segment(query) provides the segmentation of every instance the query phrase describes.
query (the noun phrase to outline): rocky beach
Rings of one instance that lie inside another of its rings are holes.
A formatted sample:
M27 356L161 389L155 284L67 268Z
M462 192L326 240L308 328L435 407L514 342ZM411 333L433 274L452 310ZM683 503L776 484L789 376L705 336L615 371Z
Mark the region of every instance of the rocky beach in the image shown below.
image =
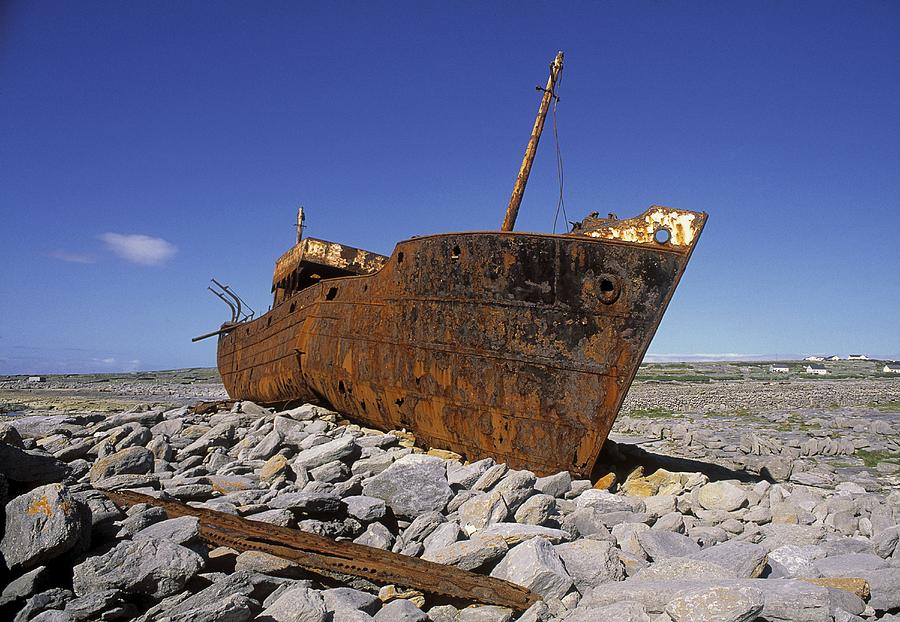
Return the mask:
M358 427L335 411L309 404L278 412L244 401L195 412L192 403L226 398L213 371L197 370L111 376L53 376L34 384L21 377L0 379L0 400L9 413L0 424L0 501L4 506L0 617L17 621L110 621L409 622L766 621L833 622L900 621L900 379L858 370L829 379L770 377L761 364L642 366L592 479L577 479L565 472L542 477L485 459L469 462L450 452L421 447L407 430L384 432ZM152 503L118 507L103 492L130 490L268 524L362 544L512 582L541 597L525 612L479 602L441 599L426 590L311 573L301 565L267 553L208 544L195 517L170 518Z

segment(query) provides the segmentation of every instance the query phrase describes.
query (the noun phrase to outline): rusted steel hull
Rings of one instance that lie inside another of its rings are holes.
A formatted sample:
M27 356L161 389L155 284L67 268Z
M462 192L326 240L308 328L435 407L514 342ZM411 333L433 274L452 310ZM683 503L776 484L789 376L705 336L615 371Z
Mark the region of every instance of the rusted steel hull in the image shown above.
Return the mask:
M219 337L218 366L230 397L265 402L308 400L327 404L362 424L382 429L408 428L427 446L450 449L474 460L488 455L515 468L528 468L540 476L564 470L589 475L705 223L706 214L654 207L637 219L605 222L576 234L557 235L504 232L483 232L434 235L400 242L382 268L373 274L323 280L276 304L270 312ZM662 244L651 237L662 226L671 238Z

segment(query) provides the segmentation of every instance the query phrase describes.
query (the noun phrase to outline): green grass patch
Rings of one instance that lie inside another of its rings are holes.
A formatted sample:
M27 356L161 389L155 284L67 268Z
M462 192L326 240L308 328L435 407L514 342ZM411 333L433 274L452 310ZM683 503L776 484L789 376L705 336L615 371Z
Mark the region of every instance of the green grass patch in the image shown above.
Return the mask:
M687 374L645 374L639 373L635 376L637 380L647 381L672 382L698 382L707 383L713 380L711 377L703 375Z
M854 455L859 458L862 459L866 467L874 467L880 462L885 462L897 464L900 464L900 452L884 450L875 451L861 450L857 450Z
M821 429L821 424L817 423L808 423L806 419L795 413L793 413L788 416L787 421L779 423L773 426L775 430L783 432L802 431L816 430Z
M884 402L880 403L874 402L867 404L871 407L879 411L884 412L900 412L900 401L891 401L889 402Z
M627 416L635 418L665 418L677 416L669 409L661 407L652 407L654 408L638 409L627 414Z

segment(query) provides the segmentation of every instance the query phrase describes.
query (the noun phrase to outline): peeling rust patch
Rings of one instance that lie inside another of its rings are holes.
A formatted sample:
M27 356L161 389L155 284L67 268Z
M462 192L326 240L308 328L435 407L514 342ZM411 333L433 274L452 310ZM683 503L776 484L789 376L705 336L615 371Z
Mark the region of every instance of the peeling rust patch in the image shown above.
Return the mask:
M689 247L693 245L705 222L705 215L661 206L654 206L640 216L625 220L610 218L603 219L588 216L575 233L592 237L611 240L618 240L643 244L671 245L681 247ZM661 231L668 235L659 237L664 239L657 239Z

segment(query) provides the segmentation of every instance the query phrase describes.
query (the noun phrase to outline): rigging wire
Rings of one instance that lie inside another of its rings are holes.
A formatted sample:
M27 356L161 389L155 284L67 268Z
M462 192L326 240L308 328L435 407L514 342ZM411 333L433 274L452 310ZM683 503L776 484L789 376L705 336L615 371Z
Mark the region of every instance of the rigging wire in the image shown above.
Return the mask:
M557 223L560 211L562 211L564 223L568 222L564 201L563 193L564 187L564 178L563 165L558 134L557 113L557 108L559 99L554 92L553 103L553 124L556 152L557 173L559 186L559 194L553 224L553 233L556 234ZM553 89L558 93L562 80L562 74Z

